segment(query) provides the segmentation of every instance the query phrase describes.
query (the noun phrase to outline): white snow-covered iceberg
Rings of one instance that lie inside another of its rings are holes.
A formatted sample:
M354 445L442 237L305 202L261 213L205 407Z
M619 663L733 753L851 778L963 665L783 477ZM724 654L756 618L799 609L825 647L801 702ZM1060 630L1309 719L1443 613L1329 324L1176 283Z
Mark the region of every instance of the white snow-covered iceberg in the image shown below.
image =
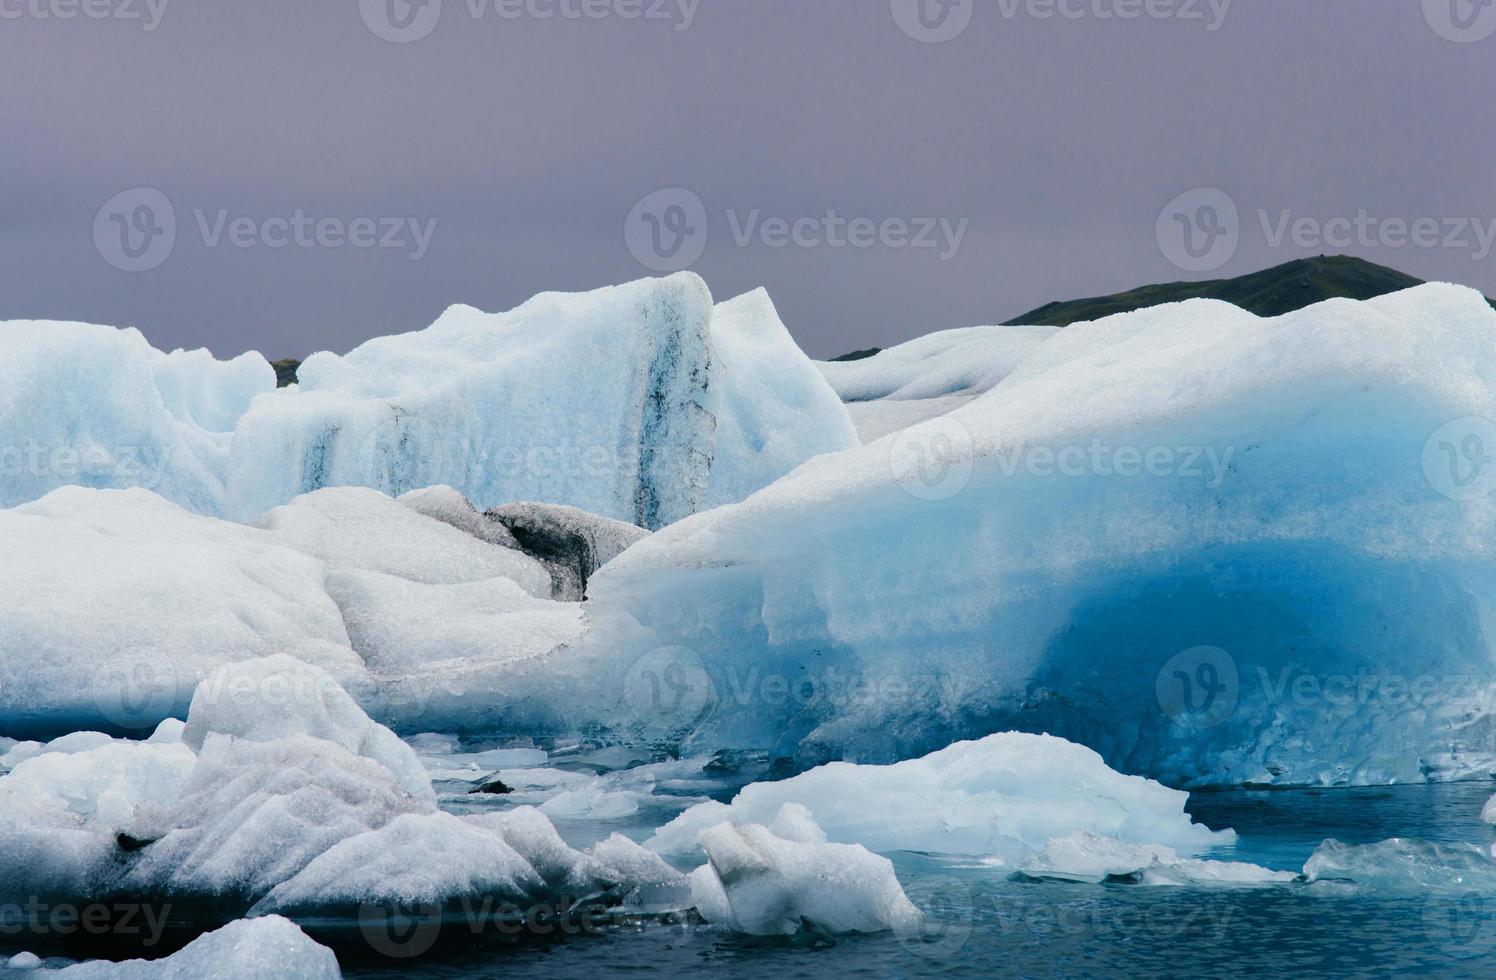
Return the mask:
M631 667L666 649L701 706L678 737L695 747L755 747L810 763L839 756L873 762L912 757L958 739L1009 729L1050 732L1097 749L1110 765L1179 785L1364 783L1465 777L1496 771L1489 687L1496 678L1496 570L1488 549L1495 529L1496 312L1472 289L1429 284L1361 303L1340 299L1267 320L1220 302L1189 301L1073 326L1047 340L992 390L959 410L853 451L816 458L742 503L685 519L629 550L592 579L588 614L616 638L639 626L638 646L614 654L615 723L628 726Z
M325 569L319 560L279 543L271 533L193 514L145 490L102 491L66 486L35 502L0 512L0 539L6 551L0 575L0 730L149 729L169 715L183 716L196 684L219 664L284 652L324 667L343 680L359 675L364 667L349 646L341 612L324 589Z
M1194 853L1235 840L1231 831L1216 832L1193 822L1184 809L1187 794L1137 776L1124 775L1108 768L1094 751L1050 736L1007 733L953 745L925 757L885 766L830 763L786 780L751 783L729 805L713 802L695 806L658 831L647 845L666 854L691 853L700 832L719 823L764 824L794 816L800 806L832 842L861 844L878 852L911 851L999 857L1017 863L1056 838L1083 831L1127 844L1156 844Z
M744 934L767 936L795 935L805 930L824 934L871 933L893 930L912 935L920 928L924 916L906 897L889 860L854 844L834 844L815 837L813 824L802 820L801 829L812 831L811 839L786 838L761 825L722 823L702 831L699 840L709 862L691 875L692 902L705 920Z
M154 960L132 960L123 962L91 961L54 971L46 970L31 974L68 980L198 980L207 976L232 980L340 980L342 974L333 951L313 941L292 922L276 915L249 920L237 920L202 936L170 956Z
M504 666L528 662L578 639L587 628L581 604L550 601L551 577L542 563L496 541L489 524L465 530L366 488L323 490L265 514L256 528L196 515L144 490L102 491L67 486L31 504L0 512L0 540L10 547L0 577L0 729L16 736L77 729L148 730L168 716L183 717L197 684L219 666L281 653L324 669L366 707L424 728L459 726L465 711L482 709Z
M817 362L817 366L848 409L863 442L868 442L959 408L1003 381L1019 364L1059 330L1052 327L983 327L948 330L932 333L855 361Z
M574 295L544 294L503 315L455 306L424 331L372 340L344 356L319 352L298 369L299 385L256 399L235 433L226 512L235 519L249 520L304 493L330 486L367 486L395 496L441 483L457 488L480 509L517 500L563 503L649 528L668 523L697 510L707 493L718 399L712 383L711 295L699 276L684 274Z
M138 330L66 322L0 321L0 508L32 501L61 486L76 485L108 489L147 488L202 514L220 514L227 475L231 433L254 396L275 389L275 374L262 355L251 353L227 362L217 361L205 350L164 353L151 347Z

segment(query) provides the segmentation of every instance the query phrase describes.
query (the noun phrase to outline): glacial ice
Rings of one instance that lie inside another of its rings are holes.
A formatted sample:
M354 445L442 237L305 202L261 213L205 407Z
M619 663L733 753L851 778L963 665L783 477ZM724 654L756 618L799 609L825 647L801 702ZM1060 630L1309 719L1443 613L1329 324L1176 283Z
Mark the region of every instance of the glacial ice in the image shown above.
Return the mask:
M1020 864L1018 870L1023 877L1097 884L1120 880L1149 885L1256 885L1294 882L1298 876L1292 872L1274 871L1244 862L1184 859L1174 849L1155 844L1131 844L1085 831L1076 832L1049 840L1036 855Z
M56 971L46 970L36 975L69 980L198 980L207 976L235 980L340 980L342 974L333 951L311 940L292 922L278 915L237 920L200 937L172 955L156 960L133 960L117 963L93 960Z
M532 866L501 838L447 813L403 814L382 827L344 839L322 853L296 875L276 886L252 911L302 915L355 909L361 904L443 904L457 897L482 896L517 901L539 893L543 886Z
M1474 892L1489 894L1496 889L1496 862L1488 849L1472 843L1437 843L1419 840L1395 838L1372 844L1354 845L1331 839L1320 845L1304 865L1303 876L1308 883L1339 882L1352 883L1359 889L1393 893Z
M711 801L692 808L659 830L647 846L666 854L691 853L699 832L721 822L769 824L777 834L804 839L805 828L818 827L832 842L861 844L878 852L905 851L991 856L1018 862L1056 838L1083 831L1129 844L1167 845L1193 853L1235 840L1231 831L1216 832L1193 822L1183 809L1188 795L1140 777L1124 775L1107 768L1095 751L1048 736L1008 733L953 745L924 757L886 766L831 763L783 781L750 783L727 805Z
M1042 344L992 390L959 410L857 450L818 457L743 502L685 519L631 548L592 579L588 608L598 636L638 636L613 654L614 725L628 730L628 667L665 649L695 709L674 738L693 751L751 747L809 764L840 757L872 762L907 758L995 730L1045 731L1097 749L1112 767L1178 784L1355 784L1473 777L1496 772L1486 691L1495 680L1491 609L1496 583L1488 558L1496 501L1481 491L1485 418L1496 417L1496 314L1473 289L1432 284L1362 302L1336 300L1267 320L1220 302L1190 301L1069 327Z
M638 527L561 505L519 502L488 509L482 517L511 534L520 550L543 564L551 576L550 597L562 601L580 602L584 599L587 581L599 569L650 533Z
M1051 327L994 327L986 326L942 331L922 336L864 359L847 362L820 362L816 365L845 404L864 443L955 410L997 386L1026 358L1060 331Z
M700 277L687 273L574 295L544 293L509 313L489 315L468 307L452 307L426 330L372 340L346 355L315 353L300 366L299 385L257 398L235 431L225 513L246 522L309 491L335 486L368 486L394 496L435 485L452 485L480 509L517 500L562 503L646 527L662 526L698 510L707 492L718 396L712 386L711 297Z
M722 390L707 504L708 508L740 501L816 455L853 448L860 443L848 413L814 365L796 345L765 290L759 289L718 305L713 312L711 336L721 364Z
M198 513L214 515L221 513L233 429L255 395L274 390L275 374L262 356L252 353L221 363L204 350L164 353L151 347L137 330L68 322L0 321L0 509L40 498L58 487L73 485L113 489L148 488Z
M94 728L143 731L172 715L183 717L196 684L219 664L283 652L324 667L341 679L357 677L364 667L349 645L341 613L323 588L325 569L320 561L287 547L264 531L195 515L146 490L102 491L66 486L37 501L0 512L0 541L5 541L6 557L0 568L0 723L9 734Z
M737 932L760 936L794 935L806 929L825 934L874 933L892 929L913 932L923 922L923 915L907 898L888 859L869 852L860 845L796 841L778 837L763 825L722 823L702 831L699 838L709 863L691 876L692 899L703 918Z
M325 671L283 655L221 666L200 685L194 693L182 741L193 750L202 752L209 737L222 736L255 742L270 742L305 735L327 742L382 765L403 790L418 800L435 802L429 777L415 752L389 729L372 721L350 695Z

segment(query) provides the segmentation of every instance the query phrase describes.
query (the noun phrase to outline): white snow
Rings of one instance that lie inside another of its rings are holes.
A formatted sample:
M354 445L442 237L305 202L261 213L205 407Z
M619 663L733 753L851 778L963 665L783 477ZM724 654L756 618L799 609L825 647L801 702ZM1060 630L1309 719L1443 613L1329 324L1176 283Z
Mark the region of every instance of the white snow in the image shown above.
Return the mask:
M275 374L260 354L247 354L228 362L215 361L206 350L160 353L136 330L66 322L0 321L0 508L32 501L61 486L78 485L100 488L149 488L195 512L220 514L228 465L230 435L253 395L274 390Z
M659 830L647 845L666 854L690 853L701 830L721 822L773 824L776 833L806 840L809 828L818 826L832 842L861 844L881 853L899 850L1002 857L1018 861L1054 838L1083 831L1134 844L1163 844L1194 853L1235 839L1230 831L1216 832L1193 822L1183 809L1188 795L1140 777L1123 775L1108 768L1094 751L1053 737L1008 733L954 745L927 756L886 766L832 763L786 780L748 784L729 805L712 802L696 806Z
M723 823L702 831L699 838L709 863L691 877L693 903L706 920L747 935L794 935L807 928L827 934L873 933L894 929L913 933L924 919L921 912L906 898L890 862L858 845L803 842L783 839L759 824L734 825Z
M615 670L599 683L620 695L598 720L628 731L627 671L653 650L680 650L708 709L686 725L691 748L762 748L812 763L829 758L896 760L1003 727L1050 732L1097 748L1110 764L1173 784L1357 784L1479 776L1496 771L1482 694L1496 678L1489 543L1496 530L1496 496L1467 493L1460 481L1490 479L1469 451L1495 437L1478 419L1496 417L1496 313L1475 290L1436 283L1362 302L1336 300L1267 320L1220 302L1190 301L1073 326L1044 342L994 389L955 412L854 451L818 457L743 502L685 519L631 548L592 579L588 614L612 642ZM1217 677L1220 712L1200 719L1174 690ZM1392 685L1369 699L1336 700L1340 682L1366 675ZM1418 678L1444 679L1433 694L1398 695ZM1199 673L1203 647L1221 647L1224 659ZM804 691L810 698L774 696L766 681Z
M853 448L860 442L845 408L783 324L766 290L759 289L718 305L713 312L711 338L721 362L722 394L707 503L708 507L740 501L816 455Z
M342 976L334 952L308 938L294 923L276 915L237 921L202 936L170 956L155 960L133 960L117 963L93 961L39 974L64 980L198 980L207 976L229 980L338 980Z

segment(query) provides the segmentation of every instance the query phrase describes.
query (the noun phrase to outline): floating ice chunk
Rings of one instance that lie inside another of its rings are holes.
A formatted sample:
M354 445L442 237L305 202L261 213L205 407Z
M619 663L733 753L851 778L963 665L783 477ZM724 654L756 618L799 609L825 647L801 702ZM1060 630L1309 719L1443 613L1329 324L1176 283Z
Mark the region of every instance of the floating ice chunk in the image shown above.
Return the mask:
M414 751L385 727L372 721L345 691L328 673L281 654L257 660L225 665L214 672L194 694L182 740L190 747L200 751L211 734L225 735L244 740L266 742L302 735L328 741L383 766L406 792L418 800L435 801L430 780Z
M366 903L402 907L419 904L442 905L461 898L488 897L517 900L537 895L544 886L538 874L524 858L496 834L447 813L405 814L378 829L347 838L329 848L291 879L280 884L255 906L254 913L275 912L306 914L346 910Z
M137 806L146 803L168 805L175 803L196 761L194 753L183 744L111 741L107 744L77 752L45 752L24 761L0 779L0 792L37 796L49 795L64 802L68 810L103 828L123 828L128 824Z
M137 330L67 322L15 321L0 323L0 448L0 509L40 498L60 486L77 485L110 489L145 487L197 513L215 515L222 512L231 433L253 395L274 390L274 372L260 354L247 354L228 362L217 362L205 351L163 353L151 347Z
M1484 822L1489 823L1496 824L1496 796L1494 796L1483 806L1481 817Z
M743 789L728 807L713 802L693 808L659 830L647 845L664 853L688 853L701 829L726 819L736 824L784 821L783 827L804 826L808 815L833 841L862 844L878 852L902 850L1020 858L1056 837L1084 830L1129 843L1162 843L1191 853L1235 840L1232 831L1216 832L1193 822L1183 809L1188 795L1140 777L1124 775L1108 768L1093 750L1049 736L1008 733L954 745L925 757L885 766L832 763L783 781L753 783ZM798 804L803 810L782 811L786 804Z
M367 486L395 496L434 485L451 485L481 509L520 499L562 503L645 527L659 527L696 511L706 495L718 396L712 382L711 295L698 275L686 273L575 295L546 293L505 314L487 314L468 307L452 307L425 331L371 340L348 354L315 353L300 366L298 386L258 397L235 429L226 511L234 519L249 520L304 493L330 486Z
M914 930L922 920L922 913L906 898L889 861L857 845L797 842L779 838L762 826L721 824L700 833L700 842L708 857L710 874L700 873L692 878L693 898L704 917L734 931L752 935L794 935L806 928L830 934L881 932L889 929Z
M802 843L826 843L828 839L825 832L816 821L809 808L799 803L785 803L768 826L769 831L779 838Z
M603 889L608 883L609 871L600 861L566 844L546 815L534 807L522 806L503 812L472 815L463 818L479 828L496 835L516 851L524 856L553 892L581 897Z
M721 363L723 393L713 459L708 507L740 501L816 455L853 448L860 443L847 411L812 361L801 351L781 321L767 291L759 289L718 305L713 312L711 335Z
M596 574L589 587L589 617L641 628L639 646L613 645L612 689L625 690L624 673L652 649L692 650L708 710L687 720L691 747L772 750L805 765L838 757L890 762L1001 728L1045 731L1093 746L1113 765L1176 785L1366 783L1475 776L1496 770L1481 694L1496 677L1488 545L1496 531L1496 499L1468 482L1486 476L1461 454L1496 419L1496 314L1475 290L1432 284L1360 303L1339 299L1270 320L1201 300L1070 327L1044 343L996 388L953 413L860 449L816 458L743 502L685 519L633 547ZM792 684L808 674L814 697L729 696L757 676ZM1373 698L1346 706L1337 685L1365 674L1390 683ZM598 723L624 732L636 719L625 698L595 707ZM1430 697L1395 681L1430 677L1469 678ZM1197 712L1202 678L1221 681L1210 718ZM1294 685L1306 676L1328 696L1297 697Z
M1118 879L1153 885L1241 884L1249 885L1292 882L1299 876L1292 872L1276 872L1249 863L1184 859L1172 848L1151 844L1127 844L1083 830L1068 835L1051 839L1038 854L1022 863L1018 870L1025 877L1094 883Z
M9 957L5 964L7 969L17 971L24 971L35 970L43 965L43 960L34 953L22 952Z
M616 833L591 848L591 855L605 867L604 875L619 884L623 891L621 904L653 912L679 909L690 903L691 886L687 878L653 852L646 849L621 834Z
M91 728L148 730L168 716L184 714L197 683L219 664L282 652L319 664L345 680L363 674L363 665L349 647L341 615L323 588L324 566L314 558L282 546L266 532L192 514L144 490L101 491L68 486L22 507L0 511L0 538L7 552L0 570L0 721L13 733L26 729Z
M323 560L333 570L377 572L424 584L472 583L499 578L510 578L533 596L549 596L549 580L540 564L509 548L498 547L374 491L360 488L338 488L314 492L263 515L256 525L272 532L280 542Z
M541 805L540 810L550 818L588 818L601 820L616 819L630 816L638 812L639 806L636 794L609 791L604 784L597 783L580 789L571 790L556 794Z
M436 812L430 798L416 798L398 784L388 768L373 759L357 756L334 742L302 735L261 742L209 732L177 804L159 815L156 828L159 838L136 854L124 880L134 891L160 891L252 902L295 875L339 841L384 826L401 815Z
M113 737L102 732L80 731L61 736L46 743L35 741L15 742L0 758L0 768L15 768L28 759L44 754L67 754L89 751L115 742Z
M277 915L249 920L239 920L202 936L169 957L152 961L134 960L117 963L91 961L45 974L65 980L198 980L207 976L230 980L338 980L342 976L334 952L308 938L295 924Z
M1489 892L1496 889L1496 862L1485 848L1472 844L1439 844L1411 839L1394 838L1370 845L1351 845L1332 839L1321 844L1306 862L1302 873L1307 882L1350 881L1362 888L1391 892L1408 891L1448 890Z
M108 870L115 852L115 839L67 807L67 802L53 795L11 791L0 786L0 901L24 903L28 898L67 900L95 893L97 884Z

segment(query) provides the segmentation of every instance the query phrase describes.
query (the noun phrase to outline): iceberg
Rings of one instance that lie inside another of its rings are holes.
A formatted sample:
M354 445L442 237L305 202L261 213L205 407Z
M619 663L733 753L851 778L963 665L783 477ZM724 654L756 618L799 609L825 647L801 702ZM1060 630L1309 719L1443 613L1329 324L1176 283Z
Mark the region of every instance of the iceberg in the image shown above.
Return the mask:
M313 941L292 922L276 915L249 920L238 920L202 936L170 956L155 960L133 960L117 963L93 961L37 974L71 980L196 980L203 977L222 977L234 980L340 980L342 975L333 951Z
M721 365L721 401L706 508L740 501L815 456L849 449L861 444L850 416L824 378L792 339L765 290L759 289L718 305L713 312L711 336Z
M183 717L196 685L220 664L285 652L350 681L363 673L363 665L349 645L342 614L324 589L325 569L318 559L283 545L265 531L196 515L146 490L97 490L65 486L34 502L0 512L0 537L8 549L0 577L0 724L10 735L100 728L115 732L148 730L169 716Z
M697 511L707 493L719 395L712 385L714 358L710 335L712 300L704 281L689 273L574 295L542 294L509 313L492 315L467 307L452 307L425 331L371 340L348 354L315 353L298 370L298 385L256 398L234 432L225 511L244 522L310 491L334 486L366 486L394 496L436 485L452 486L481 509L521 499L564 504L652 529Z
M1184 859L1173 849L1158 845L1127 844L1086 831L1077 832L1050 840L1039 853L1019 866L1017 874L1025 878L1098 884L1112 882L1181 886L1282 884L1296 881L1299 876L1292 872L1274 871L1244 862Z
M1487 690L1496 679L1490 623L1496 580L1487 555L1496 515L1487 456L1495 434L1496 314L1474 290L1436 283L1362 302L1334 300L1277 318L1260 318L1224 303L1192 300L1072 326L1045 341L990 391L954 412L852 451L818 457L743 502L687 518L627 550L589 583L589 616L616 649L601 682L617 696L599 721L630 730L630 667L664 651L692 709L672 737L692 750L755 749L808 766L840 757L870 763L918 756L956 740L1008 729L1052 734L1095 748L1109 765L1178 786L1359 784L1476 777L1496 772Z
M78 485L104 489L148 488L199 514L221 514L229 465L231 435L254 396L275 390L275 374L263 357L253 352L226 362L216 361L206 350L162 352L151 347L139 331L78 323L43 321L0 321L0 509L37 499L62 486Z
M1496 863L1488 849L1469 843L1439 843L1410 839L1395 838L1372 844L1354 845L1331 839L1320 845L1304 865L1303 876L1308 883L1348 882L1360 889L1378 892L1424 894L1433 893L1488 894L1496 889Z
M792 936L806 930L820 934L876 933L891 930L913 935L923 923L923 914L908 900L888 859L871 853L861 846L785 839L759 824L734 825L723 822L700 833L700 842L709 862L691 876L692 900L705 920L743 934L762 936Z
M1214 831L1193 822L1183 809L1188 795L1140 777L1124 775L1107 768L1095 751L1048 736L1008 733L950 746L925 757L884 766L831 763L785 780L749 784L728 805L710 801L692 808L659 830L646 846L667 854L691 853L700 831L720 823L769 825L783 836L786 822L816 829L832 842L861 844L877 852L910 851L962 855L997 856L1013 862L1024 859L1054 839L1082 831L1129 844L1167 845L1193 853L1235 841L1232 831ZM900 804L891 810L885 803L892 798Z

